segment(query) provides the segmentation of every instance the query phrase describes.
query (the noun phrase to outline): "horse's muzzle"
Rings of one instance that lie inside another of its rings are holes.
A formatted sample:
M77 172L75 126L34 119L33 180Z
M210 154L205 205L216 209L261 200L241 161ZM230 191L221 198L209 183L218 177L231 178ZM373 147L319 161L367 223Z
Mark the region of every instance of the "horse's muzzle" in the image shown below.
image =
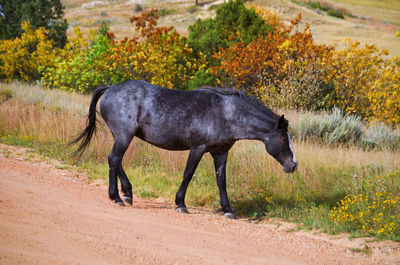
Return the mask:
M283 168L284 168L284 172L287 173L294 173L292 172L296 171L298 164L297 162L289 161L287 162L285 162Z

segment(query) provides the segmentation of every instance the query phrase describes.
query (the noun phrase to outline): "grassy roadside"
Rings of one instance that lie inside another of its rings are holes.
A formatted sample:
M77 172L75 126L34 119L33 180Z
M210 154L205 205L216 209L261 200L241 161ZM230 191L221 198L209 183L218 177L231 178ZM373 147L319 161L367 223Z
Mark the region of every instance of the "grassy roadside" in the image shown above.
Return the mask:
M227 185L232 204L238 213L252 219L261 219L265 217L275 217L297 222L300 226L308 229L317 228L327 232L336 233L349 230L354 236L368 235L400 241L399 223L400 217L400 151L364 151L355 147L328 147L304 141L295 142L294 146L300 165L299 170L293 174L285 174L279 164L267 154L261 142L243 141L236 144L230 153L227 172L228 176ZM107 180L108 168L106 158L112 144L112 138L107 129L100 123L98 134L87 152L79 160L70 156L73 150L65 144L84 127L86 110L88 106L90 97L58 91L44 91L35 86L12 85L0 84L0 142L7 144L27 146L46 156L57 158L86 169L90 178ZM130 146L123 163L137 196L148 198L161 197L168 201L172 201L180 183L188 152L171 152L159 149L136 139ZM189 187L187 195L187 204L191 206L203 206L213 208L219 208L218 192L211 157L207 154L201 162ZM298 118L295 113L289 114L289 120ZM10 94L11 98L3 95Z

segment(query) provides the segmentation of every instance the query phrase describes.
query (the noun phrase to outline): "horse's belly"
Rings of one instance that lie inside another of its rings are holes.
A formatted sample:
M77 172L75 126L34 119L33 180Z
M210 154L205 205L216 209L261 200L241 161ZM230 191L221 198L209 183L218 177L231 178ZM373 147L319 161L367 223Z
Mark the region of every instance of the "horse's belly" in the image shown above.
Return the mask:
M174 134L167 130L151 130L139 129L135 136L157 147L169 150L186 150L190 149L190 144L188 138L183 135Z

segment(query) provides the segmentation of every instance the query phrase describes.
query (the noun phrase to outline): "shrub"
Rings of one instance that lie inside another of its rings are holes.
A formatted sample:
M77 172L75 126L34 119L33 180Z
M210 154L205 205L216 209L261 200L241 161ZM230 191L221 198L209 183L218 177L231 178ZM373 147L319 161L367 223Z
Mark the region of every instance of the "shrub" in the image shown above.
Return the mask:
M400 59L397 58L391 59L384 57L388 54L386 50L380 50L374 45L366 45L360 48L360 43L346 40L346 45L343 49L334 51L331 57L325 57L323 64L324 73L323 78L326 82L331 82L335 89L335 92L329 100L330 106L337 106L341 109L350 114L355 114L362 117L369 122L376 121L381 121L391 125L400 125Z
M387 149L393 151L400 148L400 130L391 130L385 125L381 123L377 123L367 128L361 140L361 144L363 148L368 149Z
M343 19L344 18L344 14L343 11L336 9L329 9L327 12L327 14L334 17L341 18Z
M144 13L140 16L133 16L130 21L136 23L136 30L140 33L140 38L125 39L121 41L114 41L113 44L112 52L103 56L105 60L105 67L110 74L110 82L115 83L131 79L140 79L145 80L154 84L170 88L183 89L187 89L187 83L193 76L195 72L205 67L203 57L195 58L192 51L185 43L185 38L180 35L173 27L157 27L158 11L152 9L149 13Z
M208 70L201 69L195 73L193 78L188 82L188 90L192 90L203 86L214 86L216 83L216 77L207 71Z
M164 16L169 15L175 12L175 10L173 9L165 9L163 8L157 11L157 13L158 16Z
M268 33L265 37L259 37L248 44L243 40L225 49L221 49L219 53L213 56L221 63L212 68L211 72L217 76L221 85L230 86L243 89L269 103L277 104L279 108L285 106L288 100L284 97L288 96L295 101L292 105L296 108L312 108L318 109L325 105L324 101L316 103L321 100L321 96L325 97L327 86L325 80L320 78L319 71L322 57L328 56L332 48L324 45L315 44L308 26L302 31L295 30L301 17L300 15L288 25L283 24L276 15L270 12L259 9L257 10L272 27L273 31ZM294 79L298 83L291 83ZM237 38L241 39L240 33ZM307 104L302 106L302 102Z
M74 28L75 37L71 41L72 45L67 45L63 51L63 55L57 58L53 66L43 69L44 75L42 81L45 86L51 88L56 88L71 91L77 91L83 93L89 93L94 88L103 83L108 83L108 72L103 68L104 59L101 57L110 51L111 46L111 42L106 35L92 32L88 40L85 39L79 28Z
M45 28L41 28L34 30L29 22L23 22L21 26L24 31L20 38L18 37L13 39L0 41L0 79L6 81L19 80L29 82L40 80L41 74L39 71L39 66L43 67L47 67L53 64L53 62L57 56L59 50L54 48L54 42L48 39Z
M230 0L226 3L222 4L217 8L215 18L209 18L204 20L198 19L193 25L189 26L189 35L187 42L196 54L204 53L208 62L212 62L213 61L212 57L213 53L221 48L226 48L232 45L237 39L237 32L240 32L241 38L246 44L256 39L258 35L264 36L273 29L256 13L254 9L247 9L241 0Z
M360 140L363 133L363 125L360 118L352 115L344 115L340 109L334 108L331 113L324 112L321 116L315 116L311 117L307 115L301 116L296 130L296 136L303 140L307 140L320 141L327 145L344 144L350 144L359 143Z
M317 61L309 61L300 66L294 62L287 62L284 67L287 71L286 76L281 81L276 83L270 82L264 82L265 89L265 93L259 97L270 106L272 106L285 109L315 111L325 110L328 105L328 99L334 88L330 84L323 81L321 77L321 71L319 62Z
M143 7L139 4L135 4L134 11L135 12L142 12L143 11Z
M188 81L192 78L195 72L205 67L204 62L201 58L197 59L193 56L192 50L185 44L185 38L178 34L173 27L157 27L158 10L151 11L131 18L131 23L135 22L140 38L125 39L118 41L111 41L114 34L107 32L107 27L102 26L96 34L92 31L88 40L84 38L78 27L75 31L76 38L71 39L71 46L66 47L62 56L58 58L54 67L50 67L45 70L44 84L48 87L59 88L66 90L74 90L84 93L88 93L95 87L102 83L113 84L132 79L145 80L154 84L166 87L181 89L186 89Z
M340 109L334 108L332 112L324 112L319 115L306 114L301 116L297 125L292 128L294 136L302 140L309 140L319 142L330 145L333 145L341 143L346 144L355 144L364 149L371 150L380 149L395 151L400 149L400 131L391 129L386 125L382 123L377 123L367 127L363 125L361 118L354 115L344 114Z
M197 9L198 8L194 5L189 7L188 6L187 11L190 13L195 13Z

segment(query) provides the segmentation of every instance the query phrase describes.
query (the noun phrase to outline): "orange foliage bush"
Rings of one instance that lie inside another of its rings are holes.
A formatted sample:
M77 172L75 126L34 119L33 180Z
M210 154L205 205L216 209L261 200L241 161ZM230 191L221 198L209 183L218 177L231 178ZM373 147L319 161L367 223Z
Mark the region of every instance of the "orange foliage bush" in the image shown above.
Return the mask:
M358 115L368 122L381 121L391 125L400 125L400 59L387 59L387 51L378 49L375 45L368 45L361 47L359 42L348 41L346 47L340 50L335 50L330 46L315 44L308 25L303 30L299 30L297 26L300 19L300 15L288 25L284 24L276 14L257 7L257 11L273 28L273 32L269 33L264 37L260 37L247 45L241 41L213 55L221 63L211 69L212 73L218 77L220 85L229 86L245 90L251 94L255 95L272 106L284 108L312 110L327 109L335 106L350 114Z
M308 26L300 32L297 27L298 23L301 19L301 15L291 21L290 25L286 25L280 21L276 14L257 8L257 10L273 28L273 32L269 33L264 37L260 37L246 46L243 41L221 51L214 55L221 63L212 69L213 73L218 76L221 84L243 89L252 94L257 96L273 105L297 108L302 108L313 109L312 104L301 104L305 101L309 101L312 99L301 99L289 106L285 103L292 102L297 97L301 96L305 90L311 89L299 83L296 89L286 86L293 83L288 81L298 78L308 79L312 78L315 79L314 85L322 82L315 73L320 59L329 55L332 48L328 46L315 44ZM312 94L319 91L313 91ZM302 82L306 85L307 82Z

